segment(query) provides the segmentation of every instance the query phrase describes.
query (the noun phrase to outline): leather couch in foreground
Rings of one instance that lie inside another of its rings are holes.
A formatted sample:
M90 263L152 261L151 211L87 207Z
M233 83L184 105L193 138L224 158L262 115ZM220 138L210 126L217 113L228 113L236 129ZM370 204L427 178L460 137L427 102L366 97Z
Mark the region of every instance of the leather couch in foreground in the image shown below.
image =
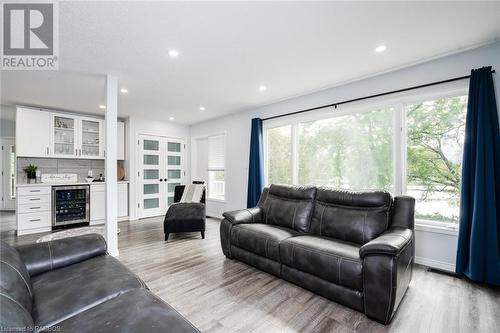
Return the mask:
M411 280L414 257L414 199L407 196L397 196L393 199L388 192L349 192L324 188L272 185L263 191L257 207L225 213L220 228L222 250L226 257L240 260L364 313L369 317L384 324L389 323L404 295Z
M0 245L0 327L2 332L105 332L109 333L128 332L199 332L196 328L172 308L150 292L142 280L113 257L106 254L106 244L102 236L94 234L80 236L22 246L15 248L2 241Z

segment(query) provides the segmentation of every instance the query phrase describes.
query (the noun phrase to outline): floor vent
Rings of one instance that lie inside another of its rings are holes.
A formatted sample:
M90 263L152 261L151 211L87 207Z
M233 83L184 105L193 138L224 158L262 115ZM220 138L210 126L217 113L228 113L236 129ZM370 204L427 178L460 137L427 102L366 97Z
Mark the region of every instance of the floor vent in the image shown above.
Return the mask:
M447 275L453 277L459 278L459 277L456 273L439 269L435 268L428 267L427 270L429 272L435 273L443 275Z

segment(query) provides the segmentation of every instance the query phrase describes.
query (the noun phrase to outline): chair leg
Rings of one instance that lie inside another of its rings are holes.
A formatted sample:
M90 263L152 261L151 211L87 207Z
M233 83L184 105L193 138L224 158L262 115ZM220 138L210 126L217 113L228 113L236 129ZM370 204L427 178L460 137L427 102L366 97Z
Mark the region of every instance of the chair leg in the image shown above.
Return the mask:
M165 233L165 241L167 241L169 237L169 233Z
M202 240L203 239L205 239L205 231L201 231Z

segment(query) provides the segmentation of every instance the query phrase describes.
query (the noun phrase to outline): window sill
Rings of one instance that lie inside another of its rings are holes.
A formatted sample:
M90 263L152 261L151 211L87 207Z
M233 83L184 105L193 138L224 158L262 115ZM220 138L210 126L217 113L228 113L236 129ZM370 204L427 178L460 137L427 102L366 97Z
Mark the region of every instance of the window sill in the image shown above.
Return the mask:
M416 221L415 228L415 230L420 231L430 232L456 236L458 235L458 225L445 224L441 225L433 224L420 221Z
M206 198L206 201L209 201L221 203L226 203L226 200L224 199L210 198Z

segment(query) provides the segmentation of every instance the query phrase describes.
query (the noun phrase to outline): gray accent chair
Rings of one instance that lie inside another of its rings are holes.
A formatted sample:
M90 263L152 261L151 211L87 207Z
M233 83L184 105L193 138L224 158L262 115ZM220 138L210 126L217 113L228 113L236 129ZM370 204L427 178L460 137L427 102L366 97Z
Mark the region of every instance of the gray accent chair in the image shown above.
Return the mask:
M411 281L414 258L414 198L406 196L393 197L386 191L363 192L351 192L319 187L297 187L281 185L272 185L264 190L256 207L224 213L220 228L222 250L226 257L240 260L269 273L276 275L325 297L364 313L369 317L383 324L389 324Z
M197 202L180 203L185 187L185 185L180 185L175 187L174 192L174 204L169 207L164 219L164 229L165 241L168 241L170 233L196 232L200 232L203 240L205 238L206 222L206 210L205 206L206 194L206 189L203 190L203 194L199 203ZM193 181L193 184L204 184L204 181Z

